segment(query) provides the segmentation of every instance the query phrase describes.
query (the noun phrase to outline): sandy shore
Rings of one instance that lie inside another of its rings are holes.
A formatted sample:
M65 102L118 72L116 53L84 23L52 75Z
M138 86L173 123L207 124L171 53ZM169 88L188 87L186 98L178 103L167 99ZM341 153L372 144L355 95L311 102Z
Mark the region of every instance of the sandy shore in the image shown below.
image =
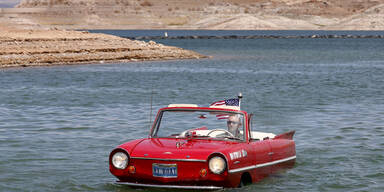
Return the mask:
M205 56L195 52L175 47L159 44L152 41L148 42L131 40L110 35L99 34L77 31L35 29L22 29L13 27L11 28L0 24L0 68L13 67L45 66L91 63L118 62L157 60L188 59L207 58Z

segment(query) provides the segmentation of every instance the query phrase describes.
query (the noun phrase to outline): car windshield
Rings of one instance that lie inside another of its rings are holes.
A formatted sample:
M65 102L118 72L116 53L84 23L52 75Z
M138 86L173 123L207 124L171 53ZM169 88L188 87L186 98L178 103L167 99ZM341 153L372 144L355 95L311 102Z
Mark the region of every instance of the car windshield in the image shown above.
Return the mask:
M174 110L172 111L163 111L159 116L159 118L156 123L155 128L152 134L152 137L167 137L182 138L186 137L197 138L208 138L223 139L244 140L244 118L243 114L233 112L211 111L198 111Z

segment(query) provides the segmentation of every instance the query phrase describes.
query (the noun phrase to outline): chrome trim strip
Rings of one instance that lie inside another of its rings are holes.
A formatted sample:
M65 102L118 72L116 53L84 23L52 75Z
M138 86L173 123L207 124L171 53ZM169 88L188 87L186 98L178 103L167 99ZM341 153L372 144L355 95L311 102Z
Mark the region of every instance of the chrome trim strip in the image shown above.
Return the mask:
M284 162L289 161L297 158L295 157L297 156L293 156L283 159L278 160L271 162L260 164L258 164L254 165L241 168L240 168L229 170L229 173L234 173L243 171L252 169L264 167L273 165Z
M234 173L243 171L257 168L257 165L253 165L251 166L240 168L229 170L229 173Z
M114 183L119 184L132 186L139 187L146 187L163 188L180 189L197 189L214 190L223 189L223 187L211 186L194 186L176 185L167 185L149 184L142 184L138 183L122 182L118 181Z
M258 168L261 167L269 166L272 165L288 161L295 159L296 159L296 156L291 156L293 157L287 157L289 158L282 159L267 163L257 165Z
M155 158L139 157L131 157L131 159L136 159L149 160L153 160L168 161L179 161L194 162L206 162L206 160L194 159L167 159Z

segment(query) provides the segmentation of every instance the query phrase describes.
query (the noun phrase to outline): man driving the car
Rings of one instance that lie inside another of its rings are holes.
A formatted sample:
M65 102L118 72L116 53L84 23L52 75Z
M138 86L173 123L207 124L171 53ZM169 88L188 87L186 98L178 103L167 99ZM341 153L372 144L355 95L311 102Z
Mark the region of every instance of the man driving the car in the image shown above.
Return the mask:
M228 131L233 134L236 138L240 138L241 136L239 128L240 128L242 124L241 125L241 120L239 116L240 115L230 115L227 120Z

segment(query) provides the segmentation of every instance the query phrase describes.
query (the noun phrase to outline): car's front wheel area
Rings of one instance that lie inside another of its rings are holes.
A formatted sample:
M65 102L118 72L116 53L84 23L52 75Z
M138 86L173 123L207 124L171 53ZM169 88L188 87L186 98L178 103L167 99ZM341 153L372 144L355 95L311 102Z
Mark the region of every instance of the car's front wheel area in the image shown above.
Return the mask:
M246 172L242 174L239 185L237 186L240 188L245 186L248 185L252 184L252 178L250 174L251 173Z

